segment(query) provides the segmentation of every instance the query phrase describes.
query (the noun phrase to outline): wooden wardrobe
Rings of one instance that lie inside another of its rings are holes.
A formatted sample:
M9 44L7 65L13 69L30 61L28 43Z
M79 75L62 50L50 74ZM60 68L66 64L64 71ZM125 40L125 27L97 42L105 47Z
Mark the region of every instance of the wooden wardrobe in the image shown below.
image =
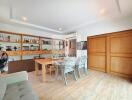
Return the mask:
M87 46L88 64L88 68L101 71L108 73L114 74L127 77L132 77L132 30L127 30L125 31L116 32L112 33L109 33L101 35L91 36L87 38L88 40Z

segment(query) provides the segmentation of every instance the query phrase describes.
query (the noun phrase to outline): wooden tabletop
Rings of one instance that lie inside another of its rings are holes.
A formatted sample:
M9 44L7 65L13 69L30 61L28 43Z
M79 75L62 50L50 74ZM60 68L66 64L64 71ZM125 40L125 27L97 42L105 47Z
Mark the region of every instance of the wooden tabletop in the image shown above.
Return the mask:
M46 58L44 59L35 59L35 63L36 62L40 64L46 64L51 63L55 61L59 61L60 60L61 62L62 58L53 59L51 58Z

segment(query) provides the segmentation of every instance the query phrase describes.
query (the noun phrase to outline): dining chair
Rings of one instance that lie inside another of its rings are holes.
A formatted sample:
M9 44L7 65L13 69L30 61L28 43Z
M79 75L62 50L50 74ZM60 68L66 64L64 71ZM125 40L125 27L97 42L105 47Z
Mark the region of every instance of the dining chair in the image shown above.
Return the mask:
M51 76L54 71L56 74L55 70L56 72L56 68L54 64L48 64L46 67L47 74L48 72L50 75ZM52 59L57 59L58 57L58 55L54 54L52 54Z
M52 64L50 64L46 66L46 69L47 73L51 74L49 75L52 76L52 73L56 71L56 67Z
M76 58L70 57L68 59L64 59L64 61L62 62L56 62L57 67L58 65L57 71L57 75L60 68L61 72L61 74L64 81L65 85L67 85L67 75L70 73L72 73L73 78L76 80L77 80L75 73L75 68Z
M86 76L87 74L87 67L85 66L87 59L87 57L85 56L80 56L82 57L78 57L76 61L76 65L75 68L79 78L81 77L80 70L81 69L83 69L83 71L85 74Z

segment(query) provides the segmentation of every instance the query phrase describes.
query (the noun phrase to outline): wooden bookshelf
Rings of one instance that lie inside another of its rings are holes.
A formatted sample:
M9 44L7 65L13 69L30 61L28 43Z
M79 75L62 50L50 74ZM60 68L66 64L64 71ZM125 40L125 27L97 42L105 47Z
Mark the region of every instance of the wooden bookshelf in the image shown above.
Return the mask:
M21 56L22 54L22 52L20 51L6 51L9 56Z
M52 53L55 54L64 54L64 50L52 50Z
M50 54L62 54L66 53L64 51L65 46L64 42L66 41L59 39L61 40L57 39L49 38L37 36L24 34L11 32L4 31L0 31L0 44L1 44L0 46L5 46L4 48L8 47L6 46L11 47L12 45L12 49L10 50L3 50L7 52L9 56L20 56L21 60L25 60L23 58L23 56L29 55L33 55ZM55 41L59 41L58 43L54 44ZM17 49L13 49L16 45ZM50 47L51 45L50 49L47 49L49 45ZM57 49L53 47L57 47L58 45L58 49ZM44 40L47 41L47 42L44 42ZM49 40L51 42L48 42ZM25 50L24 48L25 46ZM8 45L5 45L6 44Z
M20 43L22 42L18 42L10 41L1 41L0 39L0 42L11 43Z
M51 54L52 52L52 50L43 50L42 49L41 54Z

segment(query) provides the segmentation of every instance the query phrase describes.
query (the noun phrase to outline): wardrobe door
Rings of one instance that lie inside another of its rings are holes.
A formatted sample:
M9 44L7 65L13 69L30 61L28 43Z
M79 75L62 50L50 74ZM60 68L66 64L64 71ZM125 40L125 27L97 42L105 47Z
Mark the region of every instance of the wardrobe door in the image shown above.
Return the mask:
M113 73L119 74L121 75L132 76L132 31L123 31L125 32L121 32L114 34L110 35L110 45L109 43L110 47L110 72Z
M87 46L88 44L87 48L88 52L88 67L91 69L99 70L105 72L106 70L106 36L102 35L98 36L88 37L88 41Z

